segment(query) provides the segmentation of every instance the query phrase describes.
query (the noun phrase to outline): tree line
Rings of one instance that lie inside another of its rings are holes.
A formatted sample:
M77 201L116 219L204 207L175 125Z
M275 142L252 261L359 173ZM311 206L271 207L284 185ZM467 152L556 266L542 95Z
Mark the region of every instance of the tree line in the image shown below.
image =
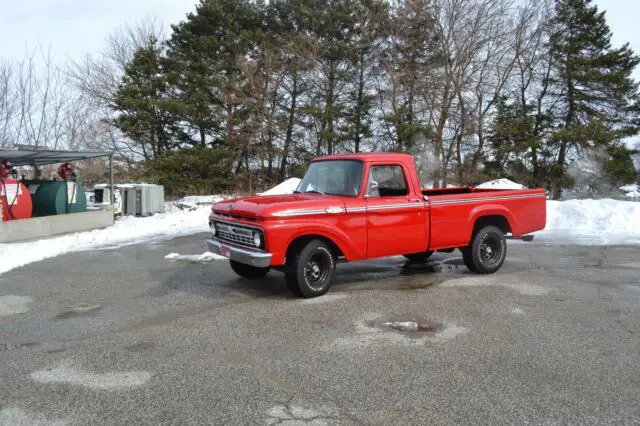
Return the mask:
M546 187L555 199L583 182L581 175L586 160L596 173L586 184L599 187L626 184L637 178L632 158L634 154L623 141L639 132L638 85L631 76L640 59L627 44L614 48L605 14L587 0L272 0L200 0L194 11L173 26L167 37L151 24L111 37L108 51L73 67L69 75L76 89L100 115L101 137L135 162L141 175L165 184L169 193L210 192L240 188L247 190L265 187L303 173L310 159L318 155L383 150L415 154L422 183L427 186L472 185L491 178L506 177L532 187Z

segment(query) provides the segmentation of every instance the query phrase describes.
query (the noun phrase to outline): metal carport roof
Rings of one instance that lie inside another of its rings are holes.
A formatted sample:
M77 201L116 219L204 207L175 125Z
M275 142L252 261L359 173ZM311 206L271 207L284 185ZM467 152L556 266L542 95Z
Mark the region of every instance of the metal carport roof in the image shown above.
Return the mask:
M10 145L12 146L0 148L0 161L5 159L10 161L14 167L19 166L37 166L83 160L102 157L109 157L109 178L111 199L111 203L115 204L113 161L114 152L102 151L62 151L46 149L40 149L33 146L23 145Z
M29 165L33 166L44 165L89 159L103 157L109 157L113 156L114 152L104 151L63 151L44 149L40 149L32 146L20 145L14 145L7 148L0 148L0 161L6 159L12 162L13 166L20 166Z

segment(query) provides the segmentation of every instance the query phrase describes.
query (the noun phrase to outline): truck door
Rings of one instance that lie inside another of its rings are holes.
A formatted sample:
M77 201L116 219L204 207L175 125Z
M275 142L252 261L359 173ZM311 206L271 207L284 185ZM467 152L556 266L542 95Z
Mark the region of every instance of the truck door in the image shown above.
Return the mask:
M367 258L421 252L427 249L427 218L425 205L421 194L412 195L404 169L401 164L371 164L368 171L365 199L367 216Z

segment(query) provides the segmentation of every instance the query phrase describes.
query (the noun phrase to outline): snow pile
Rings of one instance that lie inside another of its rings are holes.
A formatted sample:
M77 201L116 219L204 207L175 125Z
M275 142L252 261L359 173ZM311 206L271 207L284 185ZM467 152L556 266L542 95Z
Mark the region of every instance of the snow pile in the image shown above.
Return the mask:
M0 274L21 266L34 262L57 256L65 253L104 248L115 248L140 242L177 236L194 234L208 231L208 215L210 211L210 206L202 206L194 210L182 211L167 203L167 212L143 218L131 216L127 216L117 220L113 226L103 229L71 234L38 241L6 244L0 244Z
M262 193L258 194L262 196L269 195L275 195L290 194L294 192L297 188L301 180L302 179L296 178L291 178Z
M180 209L196 210L200 206L210 206L218 202L225 200L225 197L221 195L209 195L205 196L188 196L181 199L172 203Z
M624 193L623 197L624 196L625 198L636 199L640 199L640 185L638 184L631 184L629 185L625 185L620 188Z
M547 222L545 230L533 234L537 236L534 241L546 241L560 243L572 243L590 245L640 244L640 203L607 199L598 200L588 199L587 200L547 201Z
M481 189L513 189L517 190L522 189L526 189L525 186L517 183L505 178L495 180L486 182L476 186L476 188Z
M178 253L171 253L165 256L165 259L172 260L182 261L197 262L208 262L218 260L226 260L227 258L208 251L204 253L199 255L182 255Z

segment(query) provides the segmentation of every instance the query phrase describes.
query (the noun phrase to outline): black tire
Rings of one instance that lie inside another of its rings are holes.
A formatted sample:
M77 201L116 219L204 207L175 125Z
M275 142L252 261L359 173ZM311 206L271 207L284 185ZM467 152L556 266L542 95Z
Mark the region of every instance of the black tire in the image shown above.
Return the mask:
M312 240L303 245L299 245L293 249L291 255L287 257L287 263L285 271L285 278L288 288L298 297L310 298L320 296L326 293L331 286L336 264L335 257L329 246L320 240Z
M491 274L497 272L502 266L506 258L507 250L506 239L503 232L498 228L494 226L486 226L475 233L470 245L462 249L464 264L473 272L479 274Z
M269 272L270 268L262 268L244 264L230 259L230 265L234 272L243 277L249 279L258 279L262 278Z
M433 251L427 251L423 252L406 254L402 255L410 261L419 262L424 262L430 258L433 253Z

